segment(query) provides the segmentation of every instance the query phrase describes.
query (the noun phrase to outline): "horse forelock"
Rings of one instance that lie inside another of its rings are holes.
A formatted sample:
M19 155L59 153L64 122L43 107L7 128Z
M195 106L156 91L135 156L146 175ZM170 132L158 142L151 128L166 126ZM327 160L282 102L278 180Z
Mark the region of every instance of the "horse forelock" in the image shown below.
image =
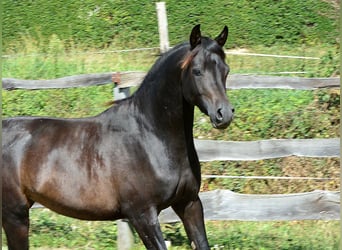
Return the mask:
M184 57L181 62L181 69L184 70L188 68L191 63L193 59L198 53L200 49L200 48L198 45L196 48L188 52Z

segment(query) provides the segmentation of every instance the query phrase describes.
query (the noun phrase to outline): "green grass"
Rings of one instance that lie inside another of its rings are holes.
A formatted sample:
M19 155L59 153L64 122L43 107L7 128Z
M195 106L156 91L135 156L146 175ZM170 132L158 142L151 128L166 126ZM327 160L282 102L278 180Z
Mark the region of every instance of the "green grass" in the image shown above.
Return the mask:
M238 193L257 194L281 194L307 192L315 190L339 190L340 182L338 178L340 175L340 160L337 158L312 158L290 157L284 157L286 158L271 159L255 161L215 161L202 163L202 174L215 175L244 176L276 176L280 177L289 176L299 177L336 178L335 179L323 181L319 180L288 180L266 179L253 179L219 178L203 178L202 183L202 191L221 189L227 189Z
M114 44L103 50L85 48L70 41L66 42L59 39L55 34L49 38L48 46L41 46L39 39L36 40L29 36L22 36L19 49L4 48L4 53L7 57L3 58L3 77L12 77L26 79L46 79L78 74L87 73L130 70L142 70L147 71L156 59L158 54L158 50L154 50L114 53L109 51L115 51L118 45ZM334 73L338 72L339 58L339 49L338 45L303 45L299 47L280 45L276 45L272 47L257 45L253 47L245 48L235 48L232 52L240 51L261 54L283 55L313 57L321 58L321 60L310 60L286 58L246 56L227 54L227 61L231 69L231 74L242 73L249 73L266 74L278 72L291 72L296 71L309 72L299 76L322 77L327 77Z
M44 90L26 91L28 90L3 91L2 95L3 101L2 105L3 111L3 117L19 116L23 115L42 116L68 117L84 117L98 114L106 109L105 102L111 100L113 95L112 96L113 85L104 85L102 86L98 86L83 88Z
M277 44L295 45L324 43L335 44L339 33L339 10L337 1L315 0L300 1L294 0L272 1L267 0L251 1L224 1L220 0L202 1L186 1L166 0L166 4L170 42L175 43L188 37L191 28L196 24L201 23L204 35L215 36L222 30L223 25L228 25L230 30L229 39L229 46L234 47L245 45L263 44L268 47ZM29 35L39 39L41 47L47 46L49 36L56 35L72 44L72 41L92 47L101 48L113 43L124 48L131 46L135 47L158 46L157 20L155 6L155 1L132 0L128 1L113 0L109 1L69 1L65 0L55 1L21 1L19 5L7 0L3 0L3 42L5 46L16 45L20 49L22 35Z
M250 249L261 250L259 249L270 250L278 249L285 250L337 250L339 242L339 221L302 221L280 222L262 222L212 221L206 223L208 237L210 245L212 249L226 249L243 250ZM90 222L77 220L58 215L46 209L33 209L31 213L30 243L31 249L54 249L58 248L65 249L97 249L101 250L110 249L117 249L116 243L117 237L117 230L115 222ZM162 225L165 239L171 241L172 249L190 249L183 226L179 223ZM144 249L142 243L135 232L135 249ZM5 242L4 235L3 242Z

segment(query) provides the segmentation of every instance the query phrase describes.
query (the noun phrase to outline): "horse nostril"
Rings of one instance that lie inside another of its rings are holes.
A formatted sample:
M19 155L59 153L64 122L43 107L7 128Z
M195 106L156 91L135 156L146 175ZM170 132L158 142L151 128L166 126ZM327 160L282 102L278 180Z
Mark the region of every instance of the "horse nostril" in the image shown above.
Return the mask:
M235 109L233 108L231 110L233 114L235 111Z
M217 111L216 117L217 121L222 121L223 119L222 109L220 107Z

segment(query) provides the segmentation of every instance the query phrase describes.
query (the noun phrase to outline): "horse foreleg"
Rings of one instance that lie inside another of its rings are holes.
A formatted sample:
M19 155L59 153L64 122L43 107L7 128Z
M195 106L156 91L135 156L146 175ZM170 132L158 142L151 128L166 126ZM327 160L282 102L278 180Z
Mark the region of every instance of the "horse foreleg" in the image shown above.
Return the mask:
M198 197L196 200L185 204L179 204L172 206L174 210L181 219L184 225L186 232L191 243L192 249L203 250L209 249L209 246L205 230L204 219L202 203Z
M142 240L146 248L150 250L166 250L167 248L164 241L160 226L158 219L158 215L155 208L150 208L143 211L135 211L133 215L129 216L130 221Z
M29 249L29 242L28 238L29 234L29 213L28 208L25 208L3 209L2 220L4 230L6 235L8 248L10 250L25 250Z

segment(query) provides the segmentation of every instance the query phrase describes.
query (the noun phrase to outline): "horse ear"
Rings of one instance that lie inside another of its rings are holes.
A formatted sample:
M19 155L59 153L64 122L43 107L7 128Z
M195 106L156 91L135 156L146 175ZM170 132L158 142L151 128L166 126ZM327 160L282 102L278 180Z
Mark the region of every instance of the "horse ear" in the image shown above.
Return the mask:
M190 37L190 42L191 50L195 48L197 45L201 43L201 37L200 24L197 25L192 29Z
M229 27L225 26L221 33L215 38L216 42L222 47L223 47L227 39L228 35L228 28Z

